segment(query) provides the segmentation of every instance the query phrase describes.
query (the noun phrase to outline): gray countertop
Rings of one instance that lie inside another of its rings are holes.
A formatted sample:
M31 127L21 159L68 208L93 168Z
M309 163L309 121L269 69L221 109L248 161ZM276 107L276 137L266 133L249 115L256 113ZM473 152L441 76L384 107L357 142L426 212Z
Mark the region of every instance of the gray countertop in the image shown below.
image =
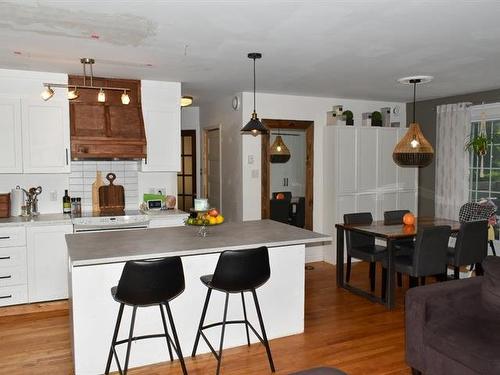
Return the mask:
M330 242L333 237L269 220L258 220L260 221L231 222L209 227L207 237L203 238L198 235L199 227L191 226L137 230L131 231L72 234L66 235L71 266L84 266L128 261L129 260L146 259L177 255L182 256L219 252L230 249L234 250L264 246L272 247L312 243Z
M58 213L52 214L42 214L35 216L31 218L27 217L18 217L0 218L0 227L5 226L32 226L49 225L72 224L70 215L66 214Z

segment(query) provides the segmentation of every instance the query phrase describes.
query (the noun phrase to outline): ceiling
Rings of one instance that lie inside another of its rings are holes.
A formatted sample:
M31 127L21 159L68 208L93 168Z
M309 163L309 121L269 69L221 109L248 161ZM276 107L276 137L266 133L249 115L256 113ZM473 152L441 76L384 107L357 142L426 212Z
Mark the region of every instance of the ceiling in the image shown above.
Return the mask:
M246 56L249 51L263 52L263 59L257 61L257 90L263 92L332 97L410 101L412 90L395 82L400 77L415 74L428 74L436 77L433 82L420 88L418 94L421 99L499 88L500 44L500 2L495 0L470 1L446 0L328 0L287 0L204 0L161 1L85 0L31 1L0 1L0 67L7 68L74 73L81 74L80 57L92 57L96 59L94 74L98 76L183 81L183 94L193 95L199 103L236 92L252 90L251 62Z

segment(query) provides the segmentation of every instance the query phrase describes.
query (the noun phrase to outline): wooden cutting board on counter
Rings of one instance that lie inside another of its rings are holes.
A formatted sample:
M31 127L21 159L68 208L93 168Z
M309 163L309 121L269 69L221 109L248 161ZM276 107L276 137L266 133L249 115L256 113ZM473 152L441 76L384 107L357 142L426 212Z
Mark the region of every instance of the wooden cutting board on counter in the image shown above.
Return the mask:
M101 213L111 213L115 212L119 213L124 211L125 205L124 188L120 185L114 185L114 181L116 180L116 175L113 173L108 173L105 178L109 181L109 185L106 185L99 187L99 204Z

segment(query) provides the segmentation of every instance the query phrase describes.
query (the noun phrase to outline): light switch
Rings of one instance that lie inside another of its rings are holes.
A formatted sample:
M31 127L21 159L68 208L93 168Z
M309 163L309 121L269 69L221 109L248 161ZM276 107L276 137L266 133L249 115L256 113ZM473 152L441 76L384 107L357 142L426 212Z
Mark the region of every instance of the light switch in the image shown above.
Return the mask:
M248 164L253 164L254 162L254 155L248 155Z

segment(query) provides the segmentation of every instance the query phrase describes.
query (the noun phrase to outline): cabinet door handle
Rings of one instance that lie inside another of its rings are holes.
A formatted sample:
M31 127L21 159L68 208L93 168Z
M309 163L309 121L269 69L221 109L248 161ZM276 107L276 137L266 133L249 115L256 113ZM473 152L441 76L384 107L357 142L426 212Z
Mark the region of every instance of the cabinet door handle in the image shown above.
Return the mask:
M12 258L9 256L3 256L5 257L0 257L0 260L7 260Z
M69 163L68 152L68 148L66 148L65 151L66 165L70 164Z
M0 240L5 240L10 239L10 236L0 236Z
M7 295L3 296L0 296L0 299L5 299L12 298L12 295Z
M11 275L6 275L8 276L0 276L0 279L10 279L11 277Z

